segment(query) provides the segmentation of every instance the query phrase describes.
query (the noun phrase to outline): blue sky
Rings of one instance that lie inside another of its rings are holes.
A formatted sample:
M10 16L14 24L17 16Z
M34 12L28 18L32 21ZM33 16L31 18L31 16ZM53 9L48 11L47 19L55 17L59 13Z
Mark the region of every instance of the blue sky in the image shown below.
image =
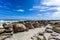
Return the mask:
M60 20L60 0L0 0L0 19L23 19L36 20Z

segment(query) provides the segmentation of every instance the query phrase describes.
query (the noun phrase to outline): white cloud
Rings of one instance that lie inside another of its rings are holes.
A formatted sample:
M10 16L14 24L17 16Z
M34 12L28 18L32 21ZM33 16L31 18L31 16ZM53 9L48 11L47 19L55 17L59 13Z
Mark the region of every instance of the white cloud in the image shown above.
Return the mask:
M45 10L40 10L40 12L47 11Z
M60 11L60 7L56 7L55 9L59 11Z
M24 10L22 9L20 9L16 11L20 12L24 12Z
M29 11L33 11L35 9L32 8L30 9L29 10Z
M42 4L42 6L41 5L37 5L32 7L31 9L29 9L30 11L37 10L41 12L46 12L46 13L44 13L44 14L42 13L42 14L37 14L37 17L39 17L40 18L41 17L42 19L60 19L60 0L43 0L41 3ZM54 6L53 8L52 6ZM53 13L52 11L54 11ZM49 10L51 10L49 11ZM51 12L52 12L52 13Z
M52 17L57 18L59 18L60 16L60 12L56 12L52 14Z
M33 6L33 8L38 9L43 9L50 8L46 6L42 6L38 5L40 6Z
M50 8L46 6L42 6L38 5L40 6L34 6L30 9L29 10L29 11L38 10L39 12L42 11L47 11L44 9Z
M54 6L56 7L51 7L48 9L46 10L54 10L52 9L56 10L56 11L50 14L49 13L49 18L52 19L60 19L60 0L44 0L40 3L43 3L41 4L49 7L50 6Z
M60 0L43 0L43 3L42 4L49 6L54 6L52 5L56 6L60 6Z

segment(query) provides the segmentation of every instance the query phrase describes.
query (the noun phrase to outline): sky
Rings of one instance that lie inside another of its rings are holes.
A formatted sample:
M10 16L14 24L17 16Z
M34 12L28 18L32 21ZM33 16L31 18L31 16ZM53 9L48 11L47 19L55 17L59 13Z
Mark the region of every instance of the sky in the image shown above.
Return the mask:
M0 0L0 19L22 19L35 20L60 20L60 0Z

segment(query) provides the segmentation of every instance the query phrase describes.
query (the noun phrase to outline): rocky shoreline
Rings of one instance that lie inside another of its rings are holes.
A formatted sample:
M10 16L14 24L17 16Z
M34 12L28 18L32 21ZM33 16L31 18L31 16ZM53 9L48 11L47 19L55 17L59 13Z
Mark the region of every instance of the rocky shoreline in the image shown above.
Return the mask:
M57 31L60 30L60 29L58 29L58 28L60 28L60 21L44 21L42 20L42 21L19 21L19 22L5 22L5 23L2 23L2 25L0 25L0 28L2 26L2 28L0 30L1 33L4 32L8 35L12 34L11 36L13 36L15 38L20 40L23 40L25 34L25 38L27 36L27 38L29 38L28 40L31 39L31 40L40 40L41 39L41 40L51 40L53 39L56 40L57 39L60 40L59 38L60 37L60 31ZM56 34L57 36L54 35L53 34ZM9 28L8 30L7 28ZM20 36L18 37L18 35ZM21 36L22 34L23 36ZM21 37L20 39L19 37ZM2 38L3 38L3 35ZM29 34L31 34L29 35ZM1 36L0 37L1 38ZM42 37L40 38L40 37ZM48 38L48 37L50 37ZM53 37L51 38L51 37ZM57 37L55 38L55 37ZM39 38L37 39L37 38ZM57 27L57 28L56 27ZM2 29L3 28L3 29ZM3 29L4 29L4 30ZM57 29L57 30L56 29ZM2 31L1 30L2 30ZM31 31L30 31L31 30ZM33 30L34 30L34 31ZM11 31L11 32L10 32ZM58 32L58 33L57 33ZM33 34L34 33L34 34ZM33 34L33 35L32 35ZM31 35L32 35L32 36ZM53 35L53 36L52 35ZM17 37L18 37L18 38ZM45 38L46 37L46 38ZM13 38L12 39L13 39ZM22 39L21 38L22 38ZM27 39L26 40L27 40Z

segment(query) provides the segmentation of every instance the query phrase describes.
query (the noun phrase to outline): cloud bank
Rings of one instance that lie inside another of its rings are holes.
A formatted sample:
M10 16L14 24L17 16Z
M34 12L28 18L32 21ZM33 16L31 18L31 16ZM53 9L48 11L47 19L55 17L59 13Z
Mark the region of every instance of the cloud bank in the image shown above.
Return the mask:
M54 10L52 9L57 10L52 13L51 14L49 17L51 18L49 19L55 19L60 20L60 0L44 0L41 2L43 6L44 5L50 7L50 8L46 10Z

